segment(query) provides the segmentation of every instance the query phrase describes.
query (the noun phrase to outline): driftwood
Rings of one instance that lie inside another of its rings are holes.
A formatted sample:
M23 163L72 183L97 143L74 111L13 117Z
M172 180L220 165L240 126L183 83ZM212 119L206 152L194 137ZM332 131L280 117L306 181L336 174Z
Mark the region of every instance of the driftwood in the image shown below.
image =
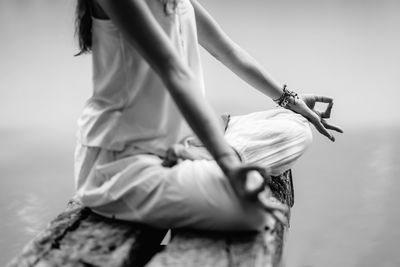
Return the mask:
M21 266L116 266L147 266L151 267L208 266L216 267L221 266L227 267L234 266L279 266L281 261L284 238L285 227L278 223L273 223L270 228L263 232L223 233L188 230L173 230L173 237L168 245L163 249L159 244L166 234L165 230L156 229L133 223L102 217L81 206L79 202L73 200L68 203L68 208L50 223L45 230L25 247L21 254L9 263L8 267ZM273 188L275 196L280 200L292 206L293 202L293 194L291 182L291 173L289 171L278 178L285 182Z

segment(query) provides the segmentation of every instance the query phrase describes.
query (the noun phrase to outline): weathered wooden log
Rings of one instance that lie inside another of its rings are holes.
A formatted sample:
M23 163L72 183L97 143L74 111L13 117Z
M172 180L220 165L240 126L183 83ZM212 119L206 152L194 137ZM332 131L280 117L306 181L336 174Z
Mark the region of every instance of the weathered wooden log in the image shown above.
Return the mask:
M93 213L90 209L82 207L79 202L73 200L68 203L68 208L50 223L44 231L26 246L21 254L10 263L8 267L21 266L34 267L51 266L147 266L151 267L208 266L255 266L278 266L281 260L285 227L279 223L273 222L268 229L262 232L224 233L187 230L173 230L173 238L163 251L159 252L161 242L167 231L152 228L141 225L103 217ZM275 197L291 206L293 202L293 197L290 171L277 178L285 183L278 182L276 186L272 186Z

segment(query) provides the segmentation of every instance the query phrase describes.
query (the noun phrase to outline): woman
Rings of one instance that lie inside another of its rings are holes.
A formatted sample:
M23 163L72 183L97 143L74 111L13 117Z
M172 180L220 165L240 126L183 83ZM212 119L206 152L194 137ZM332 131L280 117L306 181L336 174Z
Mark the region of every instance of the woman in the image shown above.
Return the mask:
M92 51L94 93L85 106L79 121L78 143L75 157L76 185L77 193L84 205L105 216L143 223L162 228L188 227L213 230L259 230L264 228L267 213L284 222L286 207L268 198L268 175L277 175L290 168L296 159L300 157L311 141L310 121L320 133L335 141L328 129L341 132L340 128L325 122L330 115L333 103L331 98L311 95L298 96L270 78L260 65L229 38L201 5L195 0L78 0L77 13L77 27L81 50L80 54ZM203 97L204 89L198 43L245 81L271 98L284 108L229 118L222 123L213 113ZM329 103L326 111L319 113L312 109L317 101Z

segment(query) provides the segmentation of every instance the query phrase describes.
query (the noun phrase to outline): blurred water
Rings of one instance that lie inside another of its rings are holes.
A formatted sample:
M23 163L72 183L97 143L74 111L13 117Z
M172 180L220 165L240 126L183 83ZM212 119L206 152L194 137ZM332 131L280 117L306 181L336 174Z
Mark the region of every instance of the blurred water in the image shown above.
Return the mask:
M234 0L203 0L204 4L232 37L262 63L276 78L296 87L309 88L300 91L332 95L335 99L334 121L345 127L346 134L337 137L337 142L332 144L317 135L312 147L294 169L296 202L292 218L292 226L287 245L287 267L332 266L400 266L400 257L396 251L399 246L400 232L396 228L400 221L397 203L400 199L399 140L400 111L397 105L400 94L398 88L398 71L400 67L400 33L397 26L400 22L400 2L389 0L330 0L274 1L256 0L249 2ZM72 37L74 0L1 0L0 5L0 143L0 266L8 261L52 218L62 210L73 192L73 155L76 121L84 101L91 93L90 57L74 58L76 47ZM244 113L274 107L270 101L251 89L203 52L208 98L218 112Z
M73 163L72 159L74 142L72 136L66 137L60 134L54 136L48 133L32 131L27 132L15 129L8 131L0 131L0 137L2 149L0 153L0 210L1 214L0 227L0 265L2 266L20 251L24 245L46 226L46 224L66 207L66 203L73 193Z
M292 230L288 243L288 266L388 266L400 266L400 256L397 251L400 244L400 232L397 228L400 221L400 214L398 210L398 203L400 199L400 168L399 164L400 158L398 152L400 148L400 129L395 127L379 129L366 128L362 130L346 132L334 145L317 139L312 148L299 162L294 171L296 202L293 213Z

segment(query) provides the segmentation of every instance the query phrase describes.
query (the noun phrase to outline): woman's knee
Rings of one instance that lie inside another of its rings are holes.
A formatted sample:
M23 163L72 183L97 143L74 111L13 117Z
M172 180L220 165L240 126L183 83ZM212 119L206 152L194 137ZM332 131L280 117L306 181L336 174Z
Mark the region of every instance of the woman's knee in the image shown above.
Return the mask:
M246 162L260 164L269 168L273 175L278 175L292 166L297 159L304 154L312 142L312 133L308 121L300 115L287 111L276 116L256 123L249 132L241 136L242 140L237 148Z
M311 144L313 139L312 133L309 122L302 118L302 120L298 121L292 121L288 122L287 130L288 134L287 133L288 142L293 146L297 146L301 153L304 153Z
M310 146L313 139L311 130L308 122L292 120L288 120L290 121L285 122L280 129L281 131L280 140L278 140L274 151L276 152L273 156L271 167L272 171L274 172L273 175L277 175L288 169L292 167L295 163L306 151Z
M312 142L312 134L310 124L307 119L300 115L290 111L286 111L279 116L278 117L275 124L276 131L280 132L279 136L282 138L281 142L285 142L285 141L294 145L302 145L307 148Z

